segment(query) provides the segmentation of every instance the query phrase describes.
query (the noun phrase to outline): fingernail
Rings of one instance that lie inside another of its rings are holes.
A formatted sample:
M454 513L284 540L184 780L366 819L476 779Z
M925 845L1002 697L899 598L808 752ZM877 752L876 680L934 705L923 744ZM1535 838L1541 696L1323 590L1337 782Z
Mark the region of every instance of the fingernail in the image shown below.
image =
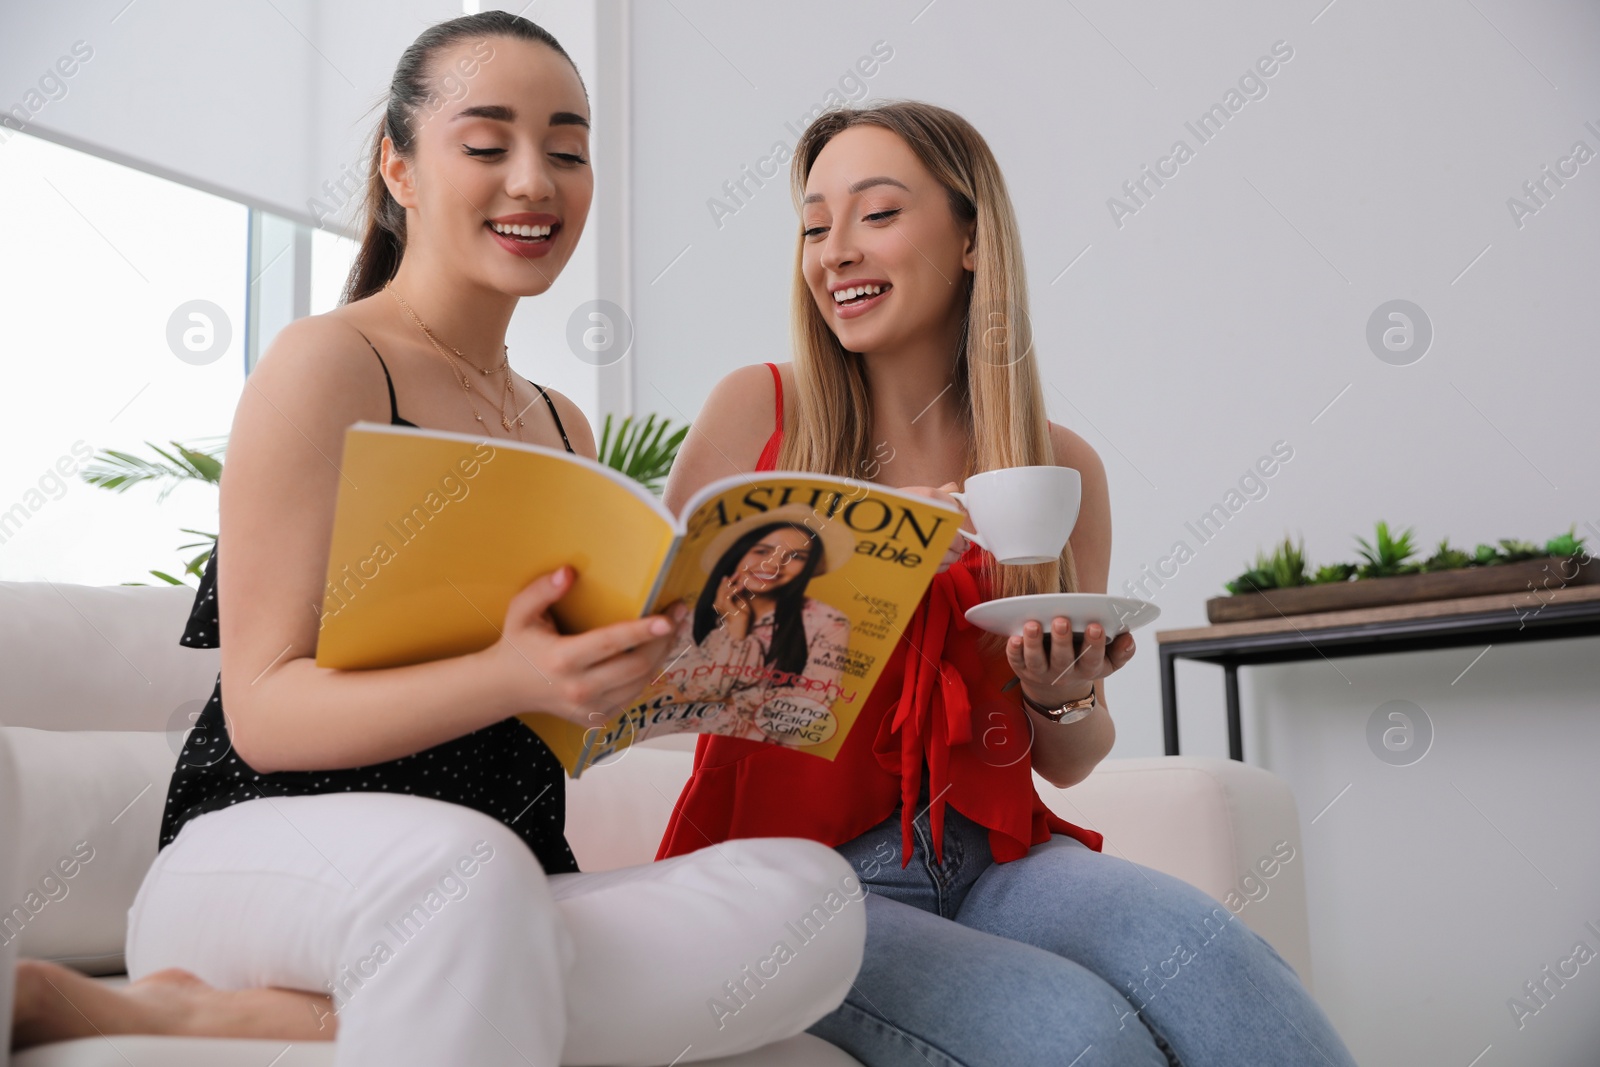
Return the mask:
M564 565L555 572L552 578L552 583L559 588L565 586L568 581L568 568Z
M669 632L672 628L672 623L668 620L664 618L657 618L651 624L650 631L657 635L663 635Z

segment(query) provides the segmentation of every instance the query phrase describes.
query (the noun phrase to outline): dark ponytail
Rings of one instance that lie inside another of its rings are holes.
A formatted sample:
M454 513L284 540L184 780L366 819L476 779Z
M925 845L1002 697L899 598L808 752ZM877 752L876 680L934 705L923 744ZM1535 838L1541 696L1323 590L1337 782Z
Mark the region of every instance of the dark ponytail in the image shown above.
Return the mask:
M464 40L500 37L533 41L547 46L571 63L570 57L551 33L525 18L502 11L494 10L441 22L424 31L402 55L395 70L387 96L384 115L374 131L369 156L370 168L364 207L364 235L346 281L341 303L351 303L381 290L398 269L406 244L405 209L392 197L380 171L383 137L388 136L400 157L410 158L415 147L415 116L424 109L437 110L439 97L428 85L433 57L441 50Z

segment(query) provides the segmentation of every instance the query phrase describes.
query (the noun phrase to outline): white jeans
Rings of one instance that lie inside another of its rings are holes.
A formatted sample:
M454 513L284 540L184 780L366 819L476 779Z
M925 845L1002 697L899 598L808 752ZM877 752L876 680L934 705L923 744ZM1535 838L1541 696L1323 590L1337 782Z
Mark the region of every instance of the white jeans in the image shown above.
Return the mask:
M337 1018L336 1063L341 1067L446 1063L621 1066L684 1063L744 1052L801 1032L841 1004L861 964L865 935L864 890L840 855L817 842L782 837L733 841L660 862L603 873L546 875L522 839L500 821L463 806L401 794L353 792L253 800L191 819L152 865L128 914L127 969L133 980L168 967L184 968L219 988L281 987L331 994Z

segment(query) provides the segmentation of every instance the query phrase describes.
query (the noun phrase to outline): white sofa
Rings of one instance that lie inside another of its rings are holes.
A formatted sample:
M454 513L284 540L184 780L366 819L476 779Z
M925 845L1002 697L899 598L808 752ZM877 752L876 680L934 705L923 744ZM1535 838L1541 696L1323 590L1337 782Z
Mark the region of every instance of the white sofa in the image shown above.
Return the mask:
M0 1064L8 1047L14 959L19 955L58 960L110 982L125 981L122 958L126 911L154 854L169 775L184 732L210 696L219 653L179 645L193 591L174 588L0 582L0 922ZM1286 784L1266 771L1230 761L1173 757L1106 761L1086 782L1063 792L1039 782L1045 801L1066 819L1104 832L1107 851L1173 874L1210 893L1268 940L1310 985L1302 847L1296 806ZM650 861L692 760L683 743L639 746L568 785L568 836L582 869L597 870ZM330 1044L113 1036L38 1047L11 1058L16 1067L265 1067L325 1067L333 1062ZM768 1067L848 1067L857 1061L818 1039L800 1036L720 1064L762 1064Z

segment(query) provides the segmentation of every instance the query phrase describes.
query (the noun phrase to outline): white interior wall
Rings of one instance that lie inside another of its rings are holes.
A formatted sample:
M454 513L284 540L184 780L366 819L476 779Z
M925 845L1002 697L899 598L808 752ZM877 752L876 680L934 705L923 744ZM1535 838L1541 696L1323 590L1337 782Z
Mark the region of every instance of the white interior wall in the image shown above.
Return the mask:
M985 4L960 0L774 6L681 0L633 6L635 400L640 410L692 417L715 381L739 364L787 358L787 299L796 224L783 176L758 186L746 176L879 40L894 53L865 84L871 98L922 98L961 110L985 134L1007 172L1031 269L1032 315L1051 416L1087 437L1107 465L1115 521L1110 590L1163 567L1168 577L1145 585L1166 629L1204 625L1204 601L1285 533L1302 537L1313 562L1349 561L1378 518L1414 529L1423 548L1513 537L1542 541L1574 523L1600 546L1600 488L1589 443L1600 164L1585 165L1519 229L1506 202L1581 139L1600 151L1599 9L1577 0L1365 3ZM1362 1064L1501 1063L1552 1065L1589 1061L1600 1042L1600 978L1579 978L1519 1030L1505 1002L1600 920L1600 860L1589 846L1600 790L1588 765L1596 748L1594 639L1492 650L1453 683L1481 648L1244 670L1247 756L1288 779L1302 807L1318 994ZM1143 630L1138 658L1109 684L1122 757L1162 752L1155 636ZM1366 718L1390 698L1416 701L1437 726L1434 749L1416 766L1390 767L1365 747ZM1395 297L1419 303L1437 328L1430 352L1410 367L1381 363L1364 341L1368 315ZM1226 756L1221 671L1189 662L1178 667L1185 752ZM1185 129L1281 40L1294 54L1207 144ZM1281 440L1294 452L1207 544L1186 529ZM1195 155L1119 227L1106 203L1181 137ZM744 179L746 192L732 202L723 183ZM1170 560L1179 539L1194 553L1179 565Z

